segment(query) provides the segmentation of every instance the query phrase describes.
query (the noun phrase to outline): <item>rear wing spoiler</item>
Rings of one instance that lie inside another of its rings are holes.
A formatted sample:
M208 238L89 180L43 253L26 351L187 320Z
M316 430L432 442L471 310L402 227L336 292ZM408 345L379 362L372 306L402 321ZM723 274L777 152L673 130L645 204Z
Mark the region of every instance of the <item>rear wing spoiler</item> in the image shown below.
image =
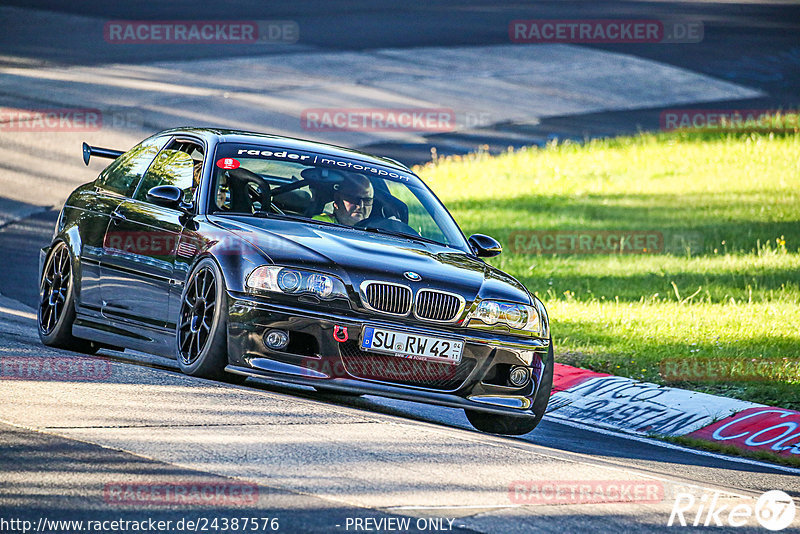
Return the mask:
M88 166L91 156L94 156L112 159L116 159L124 153L123 151L91 146L84 142L82 145L83 159L84 163Z

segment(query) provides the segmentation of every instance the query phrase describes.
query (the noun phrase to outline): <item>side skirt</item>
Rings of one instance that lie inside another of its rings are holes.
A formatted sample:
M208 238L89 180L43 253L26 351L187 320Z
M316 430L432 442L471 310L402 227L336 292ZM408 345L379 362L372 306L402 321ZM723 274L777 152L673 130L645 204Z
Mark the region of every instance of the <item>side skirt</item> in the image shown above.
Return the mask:
M85 339L105 344L116 346L171 358L175 357L174 341L175 335L173 331L163 328L135 326L119 321L113 321L80 314L76 318L72 330L74 336Z

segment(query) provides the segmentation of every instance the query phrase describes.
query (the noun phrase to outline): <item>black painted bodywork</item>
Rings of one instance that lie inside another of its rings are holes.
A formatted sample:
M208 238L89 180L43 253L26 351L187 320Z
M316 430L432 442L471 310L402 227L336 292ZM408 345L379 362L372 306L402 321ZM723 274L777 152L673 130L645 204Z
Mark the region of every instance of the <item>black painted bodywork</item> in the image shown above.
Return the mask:
M523 337L498 330L466 328L466 317L480 300L489 298L543 307L518 281L481 260L465 244L465 250L334 226L227 214L209 214L210 183L217 145L222 142L248 143L345 159L417 177L399 163L338 147L282 137L222 130L188 128L162 132L156 136L190 138L205 146L204 168L191 214L104 190L97 181L80 187L70 195L59 218L53 240L67 243L74 263L76 319L72 332L77 337L175 358L175 331L182 289L195 262L211 256L221 268L227 290L229 372L353 392L368 393L507 415L534 416L530 408L537 394L550 395L538 388L545 365L553 365L548 328L541 337ZM407 317L391 317L368 310L359 297L360 282L370 279L448 291L461 295L467 303L458 320L445 325ZM364 324L466 341L461 364L444 368L434 364L362 352L357 344ZM258 266L273 264L335 274L344 282L349 298L326 302L310 297L255 294L244 285L248 274ZM533 379L525 388L512 388L503 382L502 373L513 365L529 366ZM272 327L292 332L292 343L283 351L268 350L262 336ZM155 236L164 242L131 250L113 242L109 235ZM421 281L410 281L402 276L406 270L420 274Z

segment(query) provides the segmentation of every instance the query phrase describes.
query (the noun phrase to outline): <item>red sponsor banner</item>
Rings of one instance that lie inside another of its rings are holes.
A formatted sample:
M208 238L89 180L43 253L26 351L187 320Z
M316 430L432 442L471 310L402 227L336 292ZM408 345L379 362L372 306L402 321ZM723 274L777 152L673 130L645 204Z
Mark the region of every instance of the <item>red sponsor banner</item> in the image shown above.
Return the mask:
M628 503L657 503L664 500L664 488L662 483L658 481L636 480L597 480L549 481L515 481L510 484L508 490L509 500L515 504L537 504L541 505L556 504Z
M8 356L0 358L0 379L9 380L65 381L98 381L108 379L111 375L112 369L110 361L100 359L76 356Z
M454 131L457 127L455 110L446 108L316 108L304 110L301 115L301 126L304 130L313 131L346 131L379 132L401 131L408 132L447 132Z
M215 506L243 506L256 504L259 497L259 489L257 485L252 483L231 481L213 482L183 481L185 482L164 482L134 483L122 482L106 484L104 488L104 500L107 504L116 505L153 506L192 505Z
M115 20L104 23L104 38L106 42L117 44L219 44L232 43L236 44L255 43L259 41L259 21L245 20L236 21L224 20L201 20L197 21L177 20L155 21L133 20Z
M740 130L797 131L800 127L800 114L795 111L786 111L763 109L673 109L661 111L660 116L660 128L665 131L671 131L681 129L721 130Z
M612 375L605 373L601 373L557 363L554 366L554 372L552 393L563 391L587 381L593 378L603 377Z
M800 412L781 408L765 407L755 407L743 411L691 433L687 436L695 438L722 444L729 444L741 449L750 450L765 450L787 456L800 455Z
M582 230L580 231L512 231L509 240L509 247L511 252L521 254L652 254L664 252L664 237L661 231L626 231Z
M92 132L100 130L103 125L103 114L100 110L92 108L44 108L38 109L0 108L0 131L11 132Z

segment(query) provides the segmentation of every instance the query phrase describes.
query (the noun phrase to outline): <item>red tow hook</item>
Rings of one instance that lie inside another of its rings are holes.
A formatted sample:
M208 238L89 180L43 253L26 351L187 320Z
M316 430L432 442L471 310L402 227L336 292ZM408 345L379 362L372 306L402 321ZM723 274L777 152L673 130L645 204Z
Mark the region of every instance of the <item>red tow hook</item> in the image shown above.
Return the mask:
M348 334L347 327L340 326L338 325L334 325L333 336L335 340L341 343L348 341Z

